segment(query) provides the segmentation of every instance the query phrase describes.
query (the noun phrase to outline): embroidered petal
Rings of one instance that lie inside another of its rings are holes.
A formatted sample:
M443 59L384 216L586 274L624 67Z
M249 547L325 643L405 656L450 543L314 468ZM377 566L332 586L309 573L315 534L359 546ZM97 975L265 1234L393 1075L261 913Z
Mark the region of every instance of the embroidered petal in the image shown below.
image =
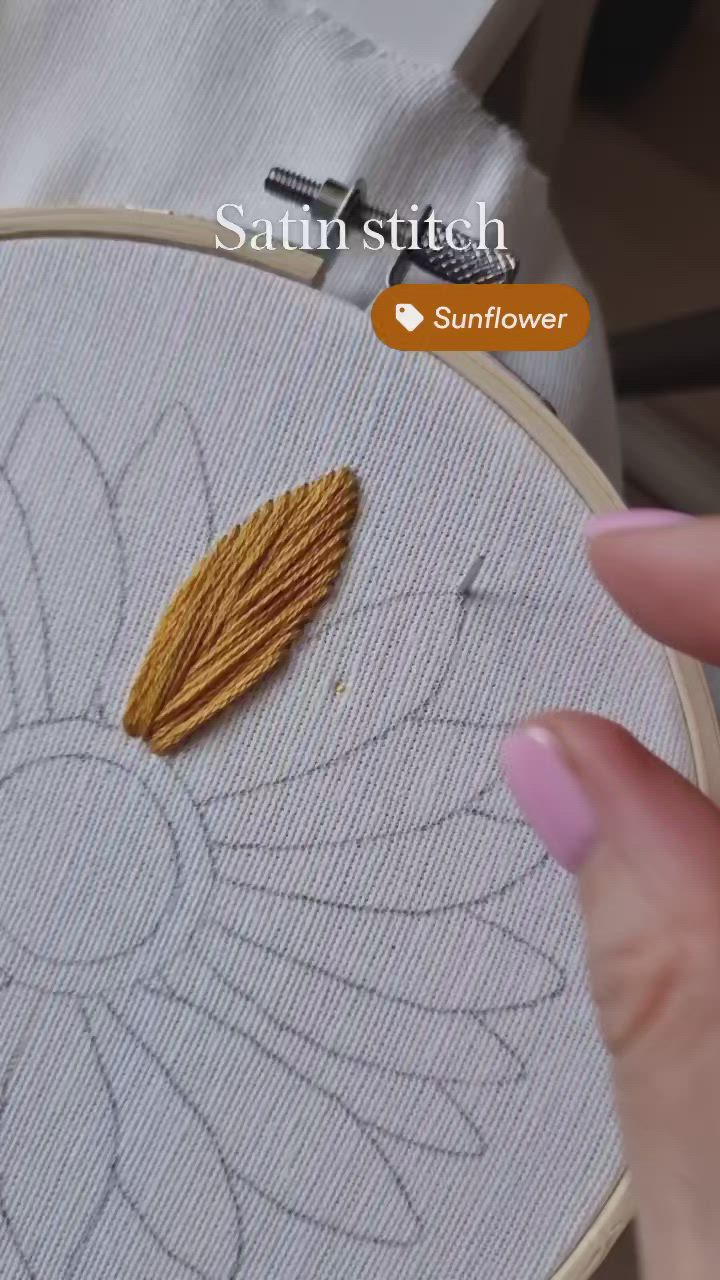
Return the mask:
M33 564L39 580L46 631L45 641L51 681L50 708L56 717L82 714L92 705L98 681L121 620L123 577L121 549L110 506L110 495L96 456L59 401L54 396L42 395L31 403L19 425L5 459L5 470L20 508Z
M76 1255L104 1202L112 1169L114 1142L112 1115L93 1051L75 1007L66 1002L49 1001L40 1007L36 1020L25 1027L23 1055L8 1078L0 1141L3 1216L17 1248L34 1276L57 1278L73 1271Z
M183 405L171 405L161 414L152 430L132 455L114 488L117 520L125 552L127 571L127 594L124 624L109 660L103 680L103 693L108 719L120 724L129 686L161 612L200 557L206 553L213 539L213 517L201 443L188 410Z
M378 1069L427 1080L489 1082L504 1081L517 1075L514 1062L500 1041L472 1014L439 1012L399 1003L343 981L317 967L287 959L282 952L232 936L218 926L211 926L197 936L197 951L223 980L265 1012L270 1012L291 1029L332 1054Z
M170 1047L167 1061L157 1057L120 1015L93 1006L88 1016L117 1126L116 1184L154 1242L171 1259L182 1264L203 1280L228 1280L236 1275L242 1253L242 1233L238 1206L216 1136L193 1102L178 1085L167 1064L174 1058L174 1046Z
M419 1008L448 1013L464 1010L477 1012L526 1006L550 998L562 988L564 977L550 957L512 930L462 911L416 916L406 914L338 910L333 906L273 896L247 890L234 893L223 885L215 894L212 913L228 935L268 948L301 966L341 980L352 987Z
M0 472L0 602L2 609L0 630L5 638L7 691L17 709L18 718L26 722L46 718L50 707L50 657L48 623L45 615L38 568L31 539L28 517L19 495L4 472Z
M158 754L169 751L222 711L256 687L284 662L307 624L331 592L347 552L358 505L358 482L353 472L345 466L270 499L223 536L180 585L154 631L150 645L131 688L122 722L129 735L144 737Z
M190 993L172 990L134 995L126 1002L127 1025L166 1068L176 1087L216 1133L226 1159L238 1180L267 1196L275 1206L292 1215L367 1242L406 1243L415 1238L418 1226L405 1190L376 1143L336 1096L320 1088L286 1059L212 1010L212 994L199 978Z

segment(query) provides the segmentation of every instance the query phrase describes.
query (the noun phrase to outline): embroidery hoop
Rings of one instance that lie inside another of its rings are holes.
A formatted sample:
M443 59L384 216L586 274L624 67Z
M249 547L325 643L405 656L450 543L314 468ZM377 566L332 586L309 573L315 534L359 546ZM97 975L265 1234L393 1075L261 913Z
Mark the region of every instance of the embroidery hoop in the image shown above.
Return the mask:
M216 225L204 219L152 210L65 207L0 210L0 241L39 238L80 238L121 239L173 246L233 259L238 263L274 273L315 288L322 283L326 263L317 255L297 250L255 250L245 247L229 252L215 248ZM460 376L501 407L541 449L590 508L598 512L622 508L624 504L608 479L545 403L500 363L484 352L444 353L427 357L442 360ZM720 799L720 726L701 665L683 655L668 655L685 719L699 786L715 799ZM550 1280L589 1280L633 1216L629 1177L624 1175L606 1200L589 1229Z

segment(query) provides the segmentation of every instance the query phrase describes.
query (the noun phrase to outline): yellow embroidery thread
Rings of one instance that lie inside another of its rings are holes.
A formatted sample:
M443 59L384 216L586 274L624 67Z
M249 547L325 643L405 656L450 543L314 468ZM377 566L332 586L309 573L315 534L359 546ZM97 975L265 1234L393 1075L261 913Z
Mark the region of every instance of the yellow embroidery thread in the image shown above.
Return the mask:
M343 468L267 502L248 519L221 539L178 590L158 626L142 666L132 686L124 716L126 733L144 738L157 754L171 750L207 721L250 690L283 659L302 628L330 592L345 555L358 507L358 483L351 470Z

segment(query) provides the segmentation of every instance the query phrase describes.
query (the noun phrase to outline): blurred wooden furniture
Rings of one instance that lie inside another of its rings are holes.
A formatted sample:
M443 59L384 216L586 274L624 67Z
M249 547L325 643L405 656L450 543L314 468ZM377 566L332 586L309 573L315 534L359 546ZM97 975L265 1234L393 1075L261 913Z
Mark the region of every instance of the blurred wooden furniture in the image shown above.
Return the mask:
M720 261L712 251L720 215L720 152L716 145L715 124L720 108L720 19L716 1L698 6L693 23L663 68L634 98L604 108L583 106L573 116L556 173L553 201L573 248L599 296L609 331L615 338L615 362L621 391L620 418L627 477L649 504L663 504L698 514L718 510L720 487L720 358L712 369L713 341L720 356L718 321L698 325L697 316L717 312L720 304Z

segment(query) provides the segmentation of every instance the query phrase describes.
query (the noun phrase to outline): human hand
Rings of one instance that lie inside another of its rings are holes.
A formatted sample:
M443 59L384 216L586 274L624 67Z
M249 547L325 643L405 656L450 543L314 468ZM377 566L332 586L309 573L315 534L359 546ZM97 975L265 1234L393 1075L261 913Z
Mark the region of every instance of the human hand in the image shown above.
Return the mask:
M641 1262L646 1280L716 1280L720 1273L720 810L698 790L646 750L619 726L591 715L561 711L529 721L506 742L503 753L504 771L520 808L559 864L577 873L586 928L591 984L603 1034L612 1057L616 1099L634 1192ZM593 518L587 526L590 559L596 574L618 603L644 630L671 647L720 665L720 517L697 520L667 512L634 511Z

